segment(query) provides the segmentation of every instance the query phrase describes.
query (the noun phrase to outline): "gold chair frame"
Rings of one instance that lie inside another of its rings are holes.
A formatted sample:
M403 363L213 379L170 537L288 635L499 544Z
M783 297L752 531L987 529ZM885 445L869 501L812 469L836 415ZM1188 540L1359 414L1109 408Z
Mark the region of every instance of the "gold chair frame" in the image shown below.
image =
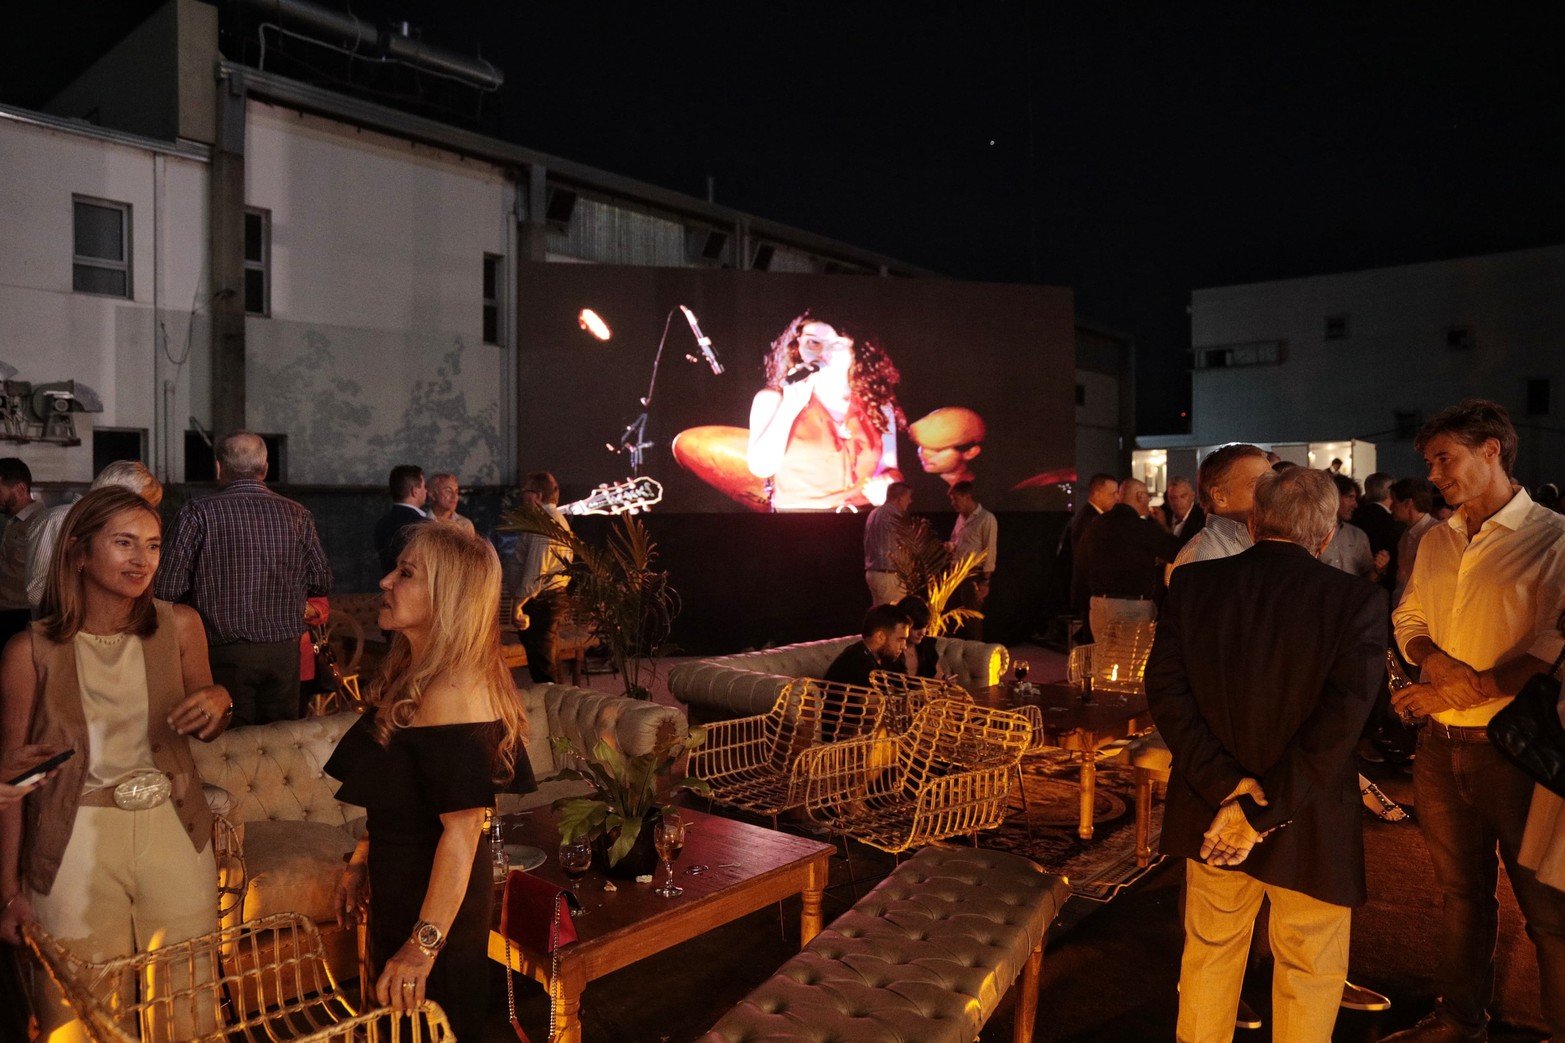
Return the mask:
M953 682L907 674L899 671L877 670L870 673L871 686L882 692L885 702L880 724L894 734L907 731L919 712L937 699L951 699L971 703L972 697L968 691Z
M768 713L708 724L705 742L690 752L688 773L709 783L711 801L772 818L774 826L779 815L804 806L806 777L799 766L802 754L825 743L856 739L877 729L886 700L876 689L800 677L784 687Z
M976 845L978 832L998 826L1006 817L1009 780L1017 762L1032 741L1032 725L1023 715L955 700L936 700L920 712L909 731L899 736L875 735L812 749L799 759L807 778L806 807L809 816L833 832L894 854L957 836L971 835Z
M1080 685L1085 677L1090 676L1094 689L1135 695L1144 691L1144 671L1155 635L1156 621L1118 621L1110 626L1107 633L1095 636L1095 643L1079 645L1071 649L1067 664L1067 679L1071 684Z
M200 1041L204 1043L273 1043L284 1039L308 1043L448 1043L455 1038L439 1006L427 1000L408 1018L383 1007L359 1013L347 1000L330 974L316 925L302 915L283 912L147 952L93 964L75 957L34 923L24 927L24 938L80 1019L89 1037L98 1043L140 1043L144 1040Z

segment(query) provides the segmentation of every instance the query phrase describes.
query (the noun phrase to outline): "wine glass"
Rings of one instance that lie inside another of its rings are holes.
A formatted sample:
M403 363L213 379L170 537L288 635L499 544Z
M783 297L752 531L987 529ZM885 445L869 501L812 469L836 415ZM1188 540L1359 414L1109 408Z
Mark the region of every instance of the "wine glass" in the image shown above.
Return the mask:
M673 862L680 856L686 836L687 824L673 809L664 809L655 828L654 839L656 850L662 862L664 874L664 885L655 889L655 893L664 898L673 898L683 894L683 889L673 884Z
M1026 660L1015 660L1013 663L1013 675L1016 682L1020 683L1025 682L1030 672L1030 662Z
M574 883L586 874L590 868L592 852L590 839L584 837L579 837L573 840L564 841L560 844L558 854L560 867L567 877ZM572 910L574 916L585 915L586 909Z

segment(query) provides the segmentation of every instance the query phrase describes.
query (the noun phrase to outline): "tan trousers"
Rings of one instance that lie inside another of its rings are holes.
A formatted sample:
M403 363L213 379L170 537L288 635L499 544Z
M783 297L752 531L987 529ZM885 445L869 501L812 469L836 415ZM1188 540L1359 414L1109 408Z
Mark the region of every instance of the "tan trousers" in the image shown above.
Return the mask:
M193 848L171 801L145 812L95 807L79 807L60 870L48 895L28 894L41 927L72 954L93 963L158 948L216 930L217 878L211 842L200 853ZM89 1038L49 975L40 972L34 986L34 1002L43 1038L55 1043ZM144 1026L145 1039L188 1039L216 1025L208 996L191 1025L188 1003L173 1025L155 1023ZM189 968L176 980L143 982L143 992L150 997L189 987ZM197 966L195 976L210 980L211 967Z
M1273 1040L1279 1043L1329 1043L1347 974L1351 910L1281 887L1265 884L1239 871L1216 869L1194 860L1186 860L1185 945L1181 967L1177 1038L1182 1043L1212 1043L1231 1040L1254 922L1264 896L1272 902L1269 936L1275 959L1272 994Z
M904 597L906 593L896 572L874 571L866 570L865 579L871 595L872 605L894 603Z

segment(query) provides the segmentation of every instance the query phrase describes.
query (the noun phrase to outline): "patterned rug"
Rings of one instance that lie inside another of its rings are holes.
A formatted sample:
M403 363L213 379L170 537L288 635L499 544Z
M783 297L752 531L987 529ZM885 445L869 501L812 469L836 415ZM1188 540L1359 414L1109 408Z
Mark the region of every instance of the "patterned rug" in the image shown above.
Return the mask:
M1074 896L1105 903L1148 871L1135 865L1134 779L1131 767L1110 748L1100 760L1097 773L1094 838L1085 842L1076 835L1079 815L1079 767L1062 754L1031 756L1022 763L1027 812L1023 814L1020 801L1012 797L1013 813L1000 828L984 835L983 846L1012 851L1028 856L1049 871L1068 877ZM1154 800L1151 825L1151 846L1156 851L1162 817L1162 801Z

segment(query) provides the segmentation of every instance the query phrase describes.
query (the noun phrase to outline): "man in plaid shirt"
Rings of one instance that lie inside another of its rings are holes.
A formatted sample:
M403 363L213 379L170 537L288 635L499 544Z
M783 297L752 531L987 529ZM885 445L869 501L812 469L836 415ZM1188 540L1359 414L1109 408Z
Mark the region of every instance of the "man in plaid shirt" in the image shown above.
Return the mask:
M155 594L162 599L188 603L200 613L207 629L214 682L226 686L233 700L233 727L299 717L300 634L304 631L305 599L329 594L333 577L311 515L303 506L267 489L263 482L269 464L263 439L247 430L226 435L217 445L217 476L223 491L185 504L178 513L156 577Z

